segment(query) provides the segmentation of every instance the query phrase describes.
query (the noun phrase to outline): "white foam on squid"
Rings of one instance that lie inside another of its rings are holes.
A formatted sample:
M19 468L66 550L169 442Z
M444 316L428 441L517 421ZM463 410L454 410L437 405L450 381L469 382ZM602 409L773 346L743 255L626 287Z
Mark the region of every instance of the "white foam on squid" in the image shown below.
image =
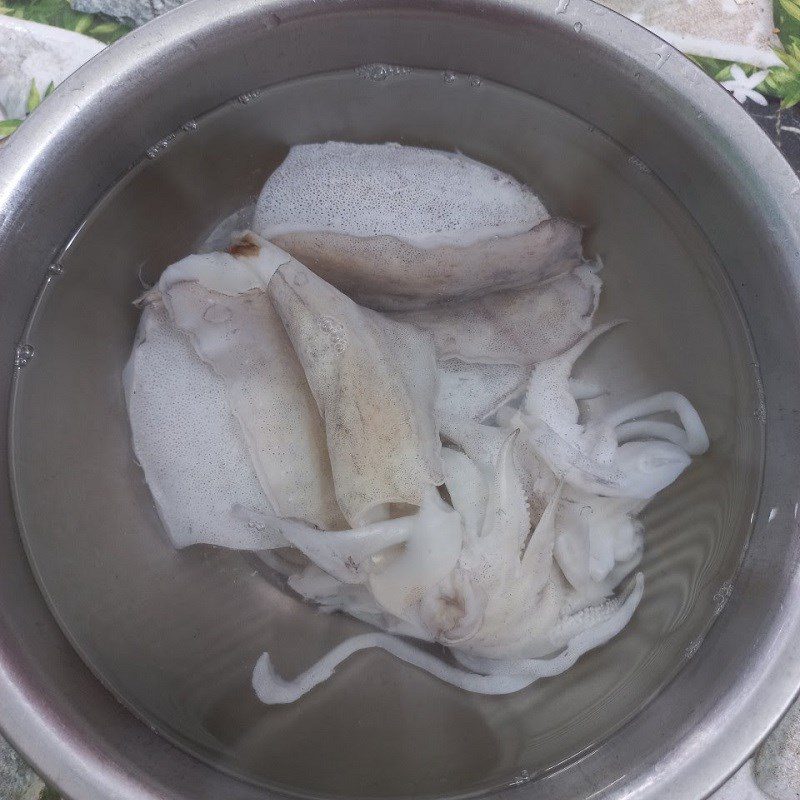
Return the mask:
M135 455L141 466L164 527L176 548L203 543L238 549L260 550L287 544L282 536L257 529L235 512L238 507L266 512L271 509L253 468L242 432L228 405L224 384L195 354L186 335L172 327L164 307L155 303L144 308L132 353L125 371L124 382Z
M526 231L550 216L538 197L527 187L506 174L460 154L389 143L367 145L341 142L296 145L266 182L257 203L254 226L266 238L297 232L331 232L363 237L389 235L423 248L451 245L465 246L497 236L505 237Z
M488 291L528 287L568 271L582 263L580 226L566 220L551 218L535 193L508 175L459 154L391 144L365 145L330 142L295 146L265 184L256 205L253 226L260 235L269 238L356 302L377 310L422 308L439 301L480 297Z
M195 281L180 281L170 285L161 293L172 322L188 335L196 352L224 382L229 405L245 436L253 465L272 507L281 515L305 520L324 528L344 527L345 523L336 501L323 424L302 368L268 295L257 288L232 296L209 290Z

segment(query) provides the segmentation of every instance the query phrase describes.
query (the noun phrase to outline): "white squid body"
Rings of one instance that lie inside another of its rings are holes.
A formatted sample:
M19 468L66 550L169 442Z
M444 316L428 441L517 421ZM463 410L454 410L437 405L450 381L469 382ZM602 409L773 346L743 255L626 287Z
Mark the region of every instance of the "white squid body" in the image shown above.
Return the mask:
M253 469L244 437L228 405L224 384L195 353L187 337L172 326L162 303L156 302L144 307L132 354L123 375L134 449L164 527L174 546L179 548L201 543L244 549L281 546L287 542L280 536L266 536L251 526L239 511L263 512L272 508Z
M256 205L253 225L255 232L273 241L331 284L361 304L378 310L423 308L440 301L481 297L488 291L526 287L569 271L582 263L581 230L574 222L551 218L534 192L504 173L459 154L393 144L367 145L332 142L294 146L263 188Z
M511 416L521 425L515 431L453 416L441 421L442 436L461 449L447 446L441 451L445 482L456 516L433 494L415 517L385 521L374 533L373 548L364 548L366 528L331 535L342 549L322 559L306 547L300 548L340 583L322 580L310 570L290 583L298 592L330 609L342 609L385 630L447 645L467 672L432 658L429 653L381 634L369 634L343 643L308 671L288 682L276 674L266 653L253 673L255 690L265 703L291 702L331 675L337 663L361 648L379 647L457 686L494 695L517 691L538 679L567 669L584 653L618 634L629 621L644 591L641 573L623 593L610 598L615 588L637 567L643 549L642 529L635 516L658 490L672 481L709 444L702 424L686 398L669 392L624 407L601 422L581 425L574 391L586 390L569 379L574 361L607 326L587 337L565 354L535 367L521 411ZM683 426L642 418L666 411L677 412ZM279 519L271 531L299 543ZM302 534L317 547L327 538L306 528ZM529 499L539 510L533 531ZM543 440L535 432L545 424L551 433ZM355 583L363 589L357 594L343 586Z
M363 309L293 258L277 270L266 288L289 336L324 422L337 499L346 519L354 525L389 514L392 505L419 506L427 490L442 482L439 438L435 423L436 363L433 342L430 335L410 325L388 319L370 309Z
M433 305L421 310L391 313L393 319L414 324L433 335L438 357L442 360L455 359L483 365L492 364L529 366L562 353L590 330L593 316L599 300L601 281L591 269L582 265L564 274L538 285L518 290L494 291L476 299Z
M701 420L687 399L670 391L627 405L601 419L582 420L577 402L603 391L570 378L575 361L609 325L591 329L601 283L582 257L578 226L551 218L537 197L510 177L462 156L399 146L330 144L296 146L266 184L256 205L254 227L292 253L249 233L239 237L229 252L190 257L167 269L148 301L125 380L135 449L165 526L178 546L198 542L256 550L291 546L308 560L304 567L284 565L290 588L326 612L342 611L379 629L343 642L306 672L288 681L276 674L266 653L254 669L253 686L264 703L290 703L332 675L337 664L363 648L381 648L465 690L503 695L569 668L582 654L615 636L629 621L643 593L641 573L614 594L640 562L644 537L636 516L656 493L672 482L709 444ZM450 647L458 667L399 637ZM185 359L174 375L167 368L171 357ZM664 413L677 414L680 424L663 420Z
M163 304L174 327L188 335L196 353L223 382L227 400L248 445L248 454L273 513L327 529L363 523L389 515L394 507L419 506L425 493L442 482L439 438L435 423L436 365L432 340L427 333L361 308L280 249L249 233L238 237L230 252L191 256L169 267L143 302ZM134 446L147 474L151 443L169 443L156 428L134 425ZM251 527L257 525L258 510L236 505ZM202 420L193 420L200 430L208 425ZM264 547L276 541L265 536Z
M592 604L572 588L554 560L561 490L556 491L532 534L526 496L513 461L518 431L507 435L491 471L483 471L461 452L444 458L449 488L457 513L434 494L426 498L418 514L351 531L320 534L306 526L273 518L271 531L284 536L323 569L312 566L289 582L294 589L330 610L344 610L387 631L447 645L469 673L433 658L427 652L380 634L370 634L345 642L305 673L288 682L276 674L266 653L254 672L254 685L261 700L270 703L291 702L331 675L336 665L360 648L380 647L458 687L496 695L516 691L542 677L562 672L588 650L610 639L628 623L641 597L643 585L640 575L626 594L606 601L607 590ZM469 490L483 487L488 500L480 517Z
M281 320L259 284L270 278L280 261L291 261L285 254L272 262L268 253L244 248L242 255L216 254L192 256L165 270L157 287L174 327L188 335L196 353L224 383L230 407L246 439L251 460L272 509L284 516L301 518L326 529L346 524L334 498L334 484L326 448L325 429L304 374Z

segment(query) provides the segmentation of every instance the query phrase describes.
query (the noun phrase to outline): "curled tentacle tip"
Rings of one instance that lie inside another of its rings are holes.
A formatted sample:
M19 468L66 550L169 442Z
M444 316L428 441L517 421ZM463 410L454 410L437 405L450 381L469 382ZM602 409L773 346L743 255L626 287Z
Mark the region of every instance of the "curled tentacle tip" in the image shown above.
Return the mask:
M252 679L253 687L259 699L265 703L274 703L270 689L276 681L281 682L280 676L278 676L273 667L269 653L265 651L258 659L253 670Z
M259 700L265 704L271 705L288 704L295 702L312 688L314 684L308 685L301 677L292 681L287 681L278 674L271 661L269 653L265 651L256 662L251 679L253 688Z

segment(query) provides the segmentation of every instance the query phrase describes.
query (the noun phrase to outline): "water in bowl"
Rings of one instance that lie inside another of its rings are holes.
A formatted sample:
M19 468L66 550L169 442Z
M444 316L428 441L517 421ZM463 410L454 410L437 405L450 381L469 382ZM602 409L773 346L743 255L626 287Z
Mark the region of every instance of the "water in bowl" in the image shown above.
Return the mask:
M43 591L67 636L102 681L149 725L194 755L250 782L303 795L363 797L456 795L526 782L591 748L638 712L698 649L704 633L725 602L748 536L759 488L763 425L757 370L741 314L715 254L685 209L637 157L585 122L529 95L472 76L370 64L352 71L320 75L245 94L158 141L108 192L68 244L35 309L27 341L35 354L19 372L12 418L14 476L18 513L29 556ZM604 289L597 322L625 316L630 322L599 343L579 369L609 387L610 394L593 402L611 409L623 398L672 388L689 396L707 425L713 448L646 510L645 597L630 626L608 645L587 655L570 671L513 696L494 698L462 693L379 652L362 653L339 668L334 679L291 707L265 707L256 700L249 682L254 661L267 648L282 673L292 676L363 625L341 616L322 616L269 581L249 556L205 547L176 552L166 540L141 472L132 456L121 379L139 314L130 303L170 263L199 248L222 221L247 222L240 216L293 142L330 140L392 141L461 151L511 173L534 188L552 212L586 225L586 251L602 256Z

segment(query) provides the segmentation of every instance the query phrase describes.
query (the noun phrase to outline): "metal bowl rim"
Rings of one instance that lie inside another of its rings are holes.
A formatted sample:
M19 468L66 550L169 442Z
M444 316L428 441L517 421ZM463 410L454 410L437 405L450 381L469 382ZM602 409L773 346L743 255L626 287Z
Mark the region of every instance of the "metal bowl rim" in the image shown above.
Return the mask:
M90 121L92 108L123 90L125 83L136 79L137 67L146 60L167 63L176 47L193 47L197 35L212 35L234 17L277 14L285 21L355 9L397 10L402 8L466 15L507 24L546 21L549 26L572 27L572 18L562 12L569 5L586 14L596 13L592 0L563 0L545 4L526 0L361 0L229 0L223 20L218 0L195 0L141 27L106 49L68 78L3 148L0 158L0 241L14 233L14 223L24 211L26 188L42 180L41 167L60 138L75 135ZM721 726L705 727L660 762L658 779L641 777L623 796L655 800L673 780L694 782L705 793L716 787L747 757L789 706L800 686L800 659L792 643L800 633L800 603L785 611L780 642L773 642L768 673L742 679L738 699L719 711ZM120 800L162 800L157 788L133 778L129 773L101 756L89 731L63 731L46 700L0 647L0 727L25 756L70 797L114 797ZM707 116L709 129L740 163L769 176L775 197L800 195L800 181L767 136L713 79L699 73L693 81L680 80L690 61L656 36L614 12L604 9L604 19L582 31L598 49L618 48L654 81L681 91L688 101ZM783 256L800 252L800 229L796 208L787 207L773 223L786 232ZM536 789L523 786L503 794L534 798ZM789 591L800 597L800 572ZM800 266L789 279L800 285ZM653 52L664 56L654 65Z

